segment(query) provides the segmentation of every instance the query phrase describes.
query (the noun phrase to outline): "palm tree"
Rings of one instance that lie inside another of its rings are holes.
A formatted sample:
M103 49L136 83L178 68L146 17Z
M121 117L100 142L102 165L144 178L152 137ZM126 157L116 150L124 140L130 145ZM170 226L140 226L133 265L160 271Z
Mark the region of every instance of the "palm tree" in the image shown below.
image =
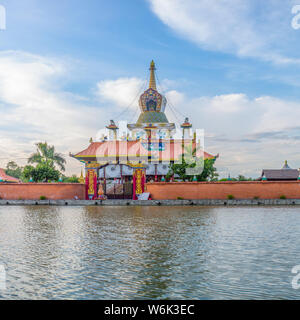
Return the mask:
M55 147L53 146L49 146L46 141L45 143L40 142L36 144L37 148L37 152L31 155L29 159L28 158L28 163L46 164L47 165L53 167L56 165L60 168L61 171L65 171L65 167L66 161L62 155L58 153L55 152Z

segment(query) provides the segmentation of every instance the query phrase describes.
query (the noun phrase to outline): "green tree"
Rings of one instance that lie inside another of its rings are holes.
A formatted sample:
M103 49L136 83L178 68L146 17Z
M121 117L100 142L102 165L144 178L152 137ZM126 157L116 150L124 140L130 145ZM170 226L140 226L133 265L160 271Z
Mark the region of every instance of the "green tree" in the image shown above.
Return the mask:
M197 166L202 168L201 173L196 176L197 181L216 181L218 177L217 169L214 166L215 159L207 159L203 160L203 158L196 158L197 148L192 149L192 144L184 148L186 149L181 156L181 160L182 160L180 164L171 164L170 169L168 173L167 178L169 178L175 174L179 176L183 181L192 181L195 177L186 174L186 170L189 168L194 168Z
M12 177L14 177L18 179L21 179L22 175L23 168L18 166L16 162L12 161L11 161L7 163L5 171L6 174Z
M237 179L239 181L252 181L252 178L246 178L245 176L241 175L239 175Z
M23 176L27 181L31 179L32 177L33 182L43 182L54 181L58 181L60 176L60 172L53 167L52 167L45 163L41 163L34 167L29 165L24 168L23 172Z
M68 177L64 176L63 178L63 182L68 183L79 183L79 178L75 175L70 176L72 177Z
M54 169L56 164L58 167L61 171L65 171L65 167L66 161L62 155L58 153L55 152L55 147L53 146L49 146L46 141L45 143L40 142L36 144L37 148L37 149L36 153L32 154L28 160L28 163L33 164L43 164Z

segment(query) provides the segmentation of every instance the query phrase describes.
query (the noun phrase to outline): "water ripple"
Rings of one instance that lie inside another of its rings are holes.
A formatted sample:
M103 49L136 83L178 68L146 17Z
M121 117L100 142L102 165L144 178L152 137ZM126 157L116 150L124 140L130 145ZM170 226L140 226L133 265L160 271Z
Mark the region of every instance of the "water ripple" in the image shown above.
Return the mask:
M296 208L242 208L236 207L232 208L134 207L36 207L0 207L0 263L5 265L7 272L7 291L0 291L0 298L5 299L300 299L300 292L291 288L292 267L300 264L300 210Z

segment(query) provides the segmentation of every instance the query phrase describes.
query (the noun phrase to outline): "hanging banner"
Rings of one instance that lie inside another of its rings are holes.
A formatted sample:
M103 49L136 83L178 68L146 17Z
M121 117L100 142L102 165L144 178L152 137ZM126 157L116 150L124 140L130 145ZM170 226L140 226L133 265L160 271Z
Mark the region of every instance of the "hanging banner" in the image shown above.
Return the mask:
M145 173L145 169L135 169L133 177L133 200L137 200L138 199L137 195L144 193L145 187L146 178Z
M96 199L97 197L97 175L95 171L93 170L88 170L88 173L86 177L86 185L87 195L87 199L92 200Z

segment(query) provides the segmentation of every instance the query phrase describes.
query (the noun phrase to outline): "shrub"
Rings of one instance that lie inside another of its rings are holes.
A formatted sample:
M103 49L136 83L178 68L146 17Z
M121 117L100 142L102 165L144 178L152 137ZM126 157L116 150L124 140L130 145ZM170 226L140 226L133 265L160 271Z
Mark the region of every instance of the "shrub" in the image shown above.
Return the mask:
M70 177L63 177L63 182L66 183L79 183L79 178L75 175L74 175Z
M278 198L281 199L286 199L286 196L284 195L282 195Z
M261 197L257 196L254 196L253 199L255 200L257 200Z
M177 197L177 200L184 200L184 198L182 197Z
M40 196L40 200L47 200L46 196Z
M234 195L231 195L231 194L227 196L228 200L232 200L235 199Z

